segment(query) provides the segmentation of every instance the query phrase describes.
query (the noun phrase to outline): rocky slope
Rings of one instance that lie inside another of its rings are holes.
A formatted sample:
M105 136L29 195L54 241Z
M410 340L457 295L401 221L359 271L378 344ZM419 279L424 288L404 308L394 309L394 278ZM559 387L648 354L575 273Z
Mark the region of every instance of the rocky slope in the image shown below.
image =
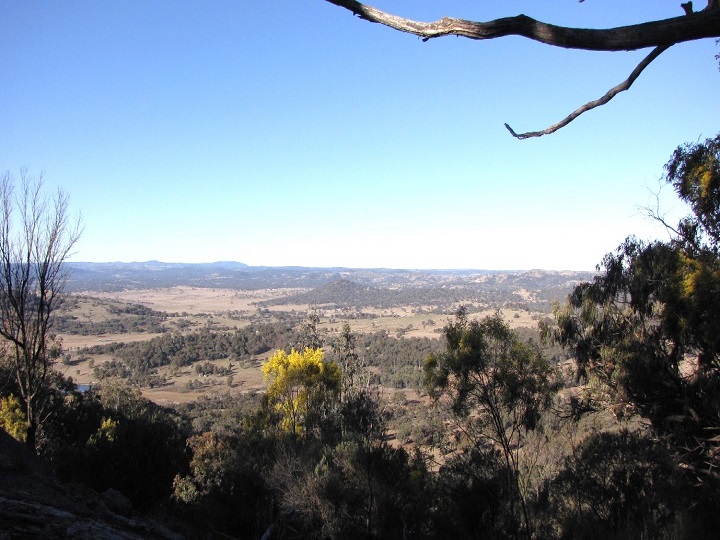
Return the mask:
M85 539L89 540L148 539L176 540L182 537L161 524L135 515L128 501L118 492L110 490L102 494L80 487L63 484L55 478L48 466L0 428L0 540L23 539Z

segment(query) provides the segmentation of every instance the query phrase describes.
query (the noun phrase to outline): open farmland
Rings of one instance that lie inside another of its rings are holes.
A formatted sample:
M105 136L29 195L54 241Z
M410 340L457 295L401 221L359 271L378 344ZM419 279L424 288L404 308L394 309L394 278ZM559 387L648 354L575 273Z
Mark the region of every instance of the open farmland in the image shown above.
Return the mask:
M438 350L443 327L460 305L467 306L473 318L500 312L506 321L529 336L535 335L538 321L549 314L551 297L561 298L580 277L558 273L462 274L376 271L327 272L325 284L320 269L266 271L262 280L254 276L253 283L280 285L311 285L246 288L198 286L176 276L162 279L163 271L153 270L151 282L133 274L133 282L138 286L115 290L104 281L83 281L86 289L73 291L56 325L66 354L58 368L80 385L100 384L103 373L125 376L141 386L144 396L161 403L187 402L211 392L253 393L265 389L259 367L276 349L298 347L298 336L311 310L319 316L317 328L330 355L332 343L344 324L368 343L364 355L376 354L377 358L363 358L386 393L410 392L414 400L419 396L422 364L427 353L411 353L410 349L424 340ZM264 332L281 333L270 340L241 350L199 349L185 355L176 350L149 365L134 356L150 356L149 348L167 348L172 336L190 341L200 334L205 340L242 334L244 340L263 337ZM393 340L409 346L408 350L389 351ZM151 287L159 281L168 286ZM136 345L141 342L148 344L145 349ZM214 273L214 280L223 281Z

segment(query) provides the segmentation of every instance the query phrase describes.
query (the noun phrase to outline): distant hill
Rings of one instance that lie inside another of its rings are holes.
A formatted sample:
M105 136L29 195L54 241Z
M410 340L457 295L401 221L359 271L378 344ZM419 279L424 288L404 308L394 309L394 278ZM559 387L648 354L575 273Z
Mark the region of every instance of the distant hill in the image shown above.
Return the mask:
M396 302L397 290L383 289L361 284L345 279L340 279L321 286L304 293L296 294L262 303L262 305L312 304L325 305L329 304L341 306L384 305L393 306Z
M234 288L248 290L275 288L309 289L303 292L267 302L264 305L303 304L388 308L398 305L429 305L434 306L465 302L475 302L488 305L513 303L548 304L555 300L562 300L575 284L592 279L595 274L591 272L534 270L530 271L426 270L366 269L285 267L258 267L230 261L194 264L150 261L127 263L66 263L71 272L67 287L68 292L93 291L115 291L127 289L160 288L184 285L211 288Z
M348 280L365 286L393 288L428 288L460 286L483 283L485 287L492 287L505 283L527 283L534 287L588 279L594 274L590 272L526 271L444 270L358 269L336 267L326 268L249 266L243 263L228 261L209 263L167 263L155 261L125 263L119 262L96 263L80 262L65 263L71 272L67 287L71 291L94 290L120 290L130 288L152 288L184 285L206 287L225 287L251 289L274 288L315 288L340 280Z
M245 263L226 261L196 264L186 263L167 263L155 261L125 263L119 262L96 263L80 262L66 263L71 272L67 287L69 291L95 290L112 291L133 288L151 288L184 285L211 287L236 286L225 283L234 273L250 268Z
M523 272L471 275L465 274L443 273L443 281L434 273L428 272L425 281L413 274L413 279L392 287L377 287L344 279L336 280L305 292L293 294L259 303L265 306L298 304L303 305L313 304L331 307L372 307L386 309L398 306L436 307L471 303L480 305L501 307L510 306L525 306L549 311L552 301L562 301L575 284L592 279L593 273L533 271Z

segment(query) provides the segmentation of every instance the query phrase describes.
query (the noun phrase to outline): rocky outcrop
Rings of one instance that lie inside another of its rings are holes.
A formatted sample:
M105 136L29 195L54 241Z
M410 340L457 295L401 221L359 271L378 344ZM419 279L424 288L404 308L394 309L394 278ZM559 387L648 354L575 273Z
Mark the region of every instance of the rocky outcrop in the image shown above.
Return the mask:
M0 428L0 540L29 539L85 539L89 540L148 539L176 540L182 537L161 524L134 514L128 501L117 491L109 490L101 495L84 487L65 484L58 481L44 462Z

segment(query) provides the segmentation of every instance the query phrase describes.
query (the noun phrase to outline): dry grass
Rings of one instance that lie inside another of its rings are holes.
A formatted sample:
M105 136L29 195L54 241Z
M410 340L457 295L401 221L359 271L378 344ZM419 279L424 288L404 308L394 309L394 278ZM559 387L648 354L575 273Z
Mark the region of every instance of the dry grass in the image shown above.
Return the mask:
M205 288L182 286L169 288L129 290L110 293L90 293L94 296L126 303L132 303L141 304L158 311L195 314L206 313L217 313L227 311L256 310L258 302L277 298L306 291L306 289L266 289L250 291L245 290ZM307 310L307 305L302 308Z
M249 324L251 318L257 314L259 302L299 293L301 289L267 289L251 291L180 286L169 288L130 290L108 293L91 292L91 296L79 295L78 307L72 313L78 320L98 322L117 316L109 311L102 301L138 304L173 315L163 324L167 329L177 331L177 321L182 320L189 324L186 331L194 331L208 324L239 328ZM339 333L344 323L348 322L353 332L364 333L384 330L395 336L440 338L443 326L453 317L427 313L428 309L420 310L416 307L404 306L388 309L363 309L361 313L338 309L324 309L320 305L318 309L321 319L320 328L332 334ZM207 392L221 389L241 392L262 391L265 387L259 367L264 358L255 358L255 363L247 365L234 364L232 369L233 385L228 387L228 376L198 376L191 367L171 373L169 365L158 370L160 374L170 383L162 387L142 390L145 396L159 403L192 401ZM79 384L91 384L95 382L92 368L112 359L110 355L97 355L77 362L77 350L82 348L114 342L128 342L149 340L162 334L136 332L132 333L85 336L75 335L61 335L64 349L75 357L76 361L70 366L58 364L56 368ZM535 327L537 315L521 310L502 310L501 315L513 327ZM307 313L309 306L303 305L268 306L269 313L288 312L301 315ZM493 309L471 315L475 319L494 314ZM212 362L227 368L228 360ZM199 388L187 389L191 380Z

